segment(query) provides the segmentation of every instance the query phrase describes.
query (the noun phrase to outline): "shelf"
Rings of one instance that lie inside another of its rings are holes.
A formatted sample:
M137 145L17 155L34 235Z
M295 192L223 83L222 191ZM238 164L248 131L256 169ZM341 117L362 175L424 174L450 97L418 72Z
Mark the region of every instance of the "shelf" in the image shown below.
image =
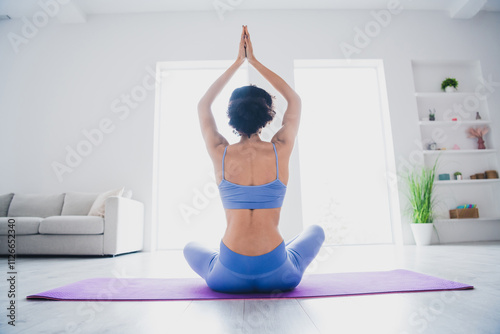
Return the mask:
M481 221L491 221L500 220L500 217L486 217L482 218L469 218L451 219L434 219L435 222L457 222L464 221L462 222Z
M415 66L438 66L440 67L453 65L451 66L462 66L460 67L469 66L477 66L478 61L474 59L413 59L412 61L412 65Z
M411 60L413 74L414 88L413 94L416 103L417 129L420 139L418 152L422 152L424 167L431 168L440 159L439 167L436 171L435 190L445 206L440 206L436 213L434 220L441 242L454 242L492 240L500 239L500 209L499 205L500 191L500 179L470 179L470 175L483 170L500 170L500 166L497 155L500 147L488 133L485 144L487 149L478 149L477 139L468 137L468 128L493 127L488 99L481 98L484 92L478 92L477 87L481 84L482 76L481 63L477 60ZM479 218L450 219L446 208L473 201L479 209ZM458 91L449 93L440 90L443 78L453 77L459 82ZM455 180L452 174L456 171L462 171L464 180ZM439 180L438 173L449 174L453 180ZM429 143L436 143L432 147L444 148L442 150L429 150ZM430 113L435 113L435 121L429 121ZM478 113L482 118L476 120Z
M489 124L492 122L488 120L458 120L456 121L420 121L418 124L428 126L426 125L432 126L443 125L447 126L460 125L482 125Z
M492 183L496 183L500 182L500 179L469 179L467 180L442 180L438 181L438 180L433 183L436 185L449 185L468 184L477 184Z
M415 95L417 97L444 97L449 98L466 97L471 95L475 95L475 92L455 92L451 93L441 92L416 92Z
M446 154L482 154L495 153L497 149L486 149L478 150L480 149L466 150L456 150L451 149L447 150L423 150L424 155L436 155L441 153Z

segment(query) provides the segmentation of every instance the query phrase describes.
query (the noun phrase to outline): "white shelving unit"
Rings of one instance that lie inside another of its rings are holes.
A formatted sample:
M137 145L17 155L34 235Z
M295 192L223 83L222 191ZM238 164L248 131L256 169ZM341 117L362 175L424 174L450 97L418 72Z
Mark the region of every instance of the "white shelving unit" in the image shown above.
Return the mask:
M435 181L435 185L459 185L476 184L489 183L493 183L500 182L500 179L477 179L475 180L453 180L439 181Z
M491 170L499 170L497 151L491 140L491 124L488 101L476 94L482 75L479 61L430 61L414 60L412 64L423 156L426 167L431 167L438 160L437 174L449 174L452 179L454 172L459 171L463 174L464 180L435 181L435 190L437 205L437 213L435 222L441 242L456 242L490 240L500 240L500 179L470 179L470 175ZM477 204L480 218L474 219L449 219L449 210L464 204ZM467 138L467 128L489 126L490 132L484 137L486 149L478 150L476 138ZM441 92L441 82L448 77L457 78L459 91L452 93ZM436 111L434 122L429 120L429 109ZM428 145L432 142L436 143L438 150L430 150ZM478 111L481 119L475 119Z
M451 93L441 92L416 92L415 95L417 97L424 97L428 98L431 97L435 97L439 98L444 96L446 95L450 95ZM458 97L464 98L468 96L476 94L473 92L460 92L456 91L458 92L453 93L453 97L457 98Z
M493 221L500 220L500 217L491 217L487 218L471 218L453 219L437 219L438 222L463 222L482 221Z
M461 125L472 125L476 126L479 125L486 125L491 123L491 121L479 120L472 120L474 121L467 120L469 121L420 121L419 123L420 125L433 126L452 126L457 127Z
M496 153L496 149L486 149L482 150L474 149L461 149L457 150L451 149L449 150L423 150L424 155L425 154L432 155L436 155L445 154L443 155L454 154L462 155L471 154L475 154L484 155L490 153Z

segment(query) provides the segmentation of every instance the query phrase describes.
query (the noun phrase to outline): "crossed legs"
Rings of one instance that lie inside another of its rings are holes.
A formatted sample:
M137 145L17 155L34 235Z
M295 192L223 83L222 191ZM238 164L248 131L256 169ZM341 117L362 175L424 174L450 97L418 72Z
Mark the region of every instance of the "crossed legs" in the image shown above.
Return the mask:
M206 280L210 287L215 290L227 292L244 292L261 291L288 290L293 288L300 283L303 274L307 267L317 255L325 238L324 230L319 225L311 225L302 232L287 242L286 243L287 260L278 268L274 270L268 275L240 275L236 274L221 264L218 260L219 253L216 249L209 248L197 242L191 242L186 245L184 249L184 255L188 263L195 272L201 277Z

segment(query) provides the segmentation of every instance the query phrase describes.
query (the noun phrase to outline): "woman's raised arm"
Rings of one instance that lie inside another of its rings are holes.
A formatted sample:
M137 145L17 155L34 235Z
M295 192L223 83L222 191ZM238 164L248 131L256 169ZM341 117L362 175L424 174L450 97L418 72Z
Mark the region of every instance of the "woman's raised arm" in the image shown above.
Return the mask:
M212 84L204 95L200 100L198 104L198 113L202 134L206 144L207 149L211 157L218 145L228 145L228 142L218 131L215 120L212 113L211 106L216 98L237 70L245 61L245 50L244 29L243 29L240 41L238 56L235 62Z
M253 48L248 31L248 29L245 25L245 35L247 58L249 62L285 99L288 105L282 121L282 128L273 136L272 141L274 142L278 141L293 149L294 141L299 129L301 109L301 100L299 96L282 78L259 62L255 57L253 53Z
M204 95L199 102L198 106L206 106L210 107L213 102L234 74L239 67L244 63L245 59L245 49L244 28L243 28L240 41L237 59L235 61L216 81L212 84Z

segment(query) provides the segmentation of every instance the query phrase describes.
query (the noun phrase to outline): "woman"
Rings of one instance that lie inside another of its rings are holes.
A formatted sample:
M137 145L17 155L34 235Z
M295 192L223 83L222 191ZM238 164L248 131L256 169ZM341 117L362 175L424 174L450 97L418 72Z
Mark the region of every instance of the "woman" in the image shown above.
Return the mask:
M220 252L195 242L188 243L184 249L184 256L194 271L204 278L211 289L222 292L234 293L284 291L293 289L298 285L306 268L317 254L324 240L324 233L321 227L313 225L285 244L278 228L281 208L289 176L288 165L299 126L301 107L301 100L294 90L281 78L261 64L255 57L247 26L243 27L237 60L211 86L198 104L198 111L203 138L213 163L227 220L227 228L220 244ZM218 132L211 108L213 101L245 59L282 94L288 104L280 130L273 136L271 143L262 141L260 135L261 129L271 122L275 114L271 96L264 90L254 86L247 86L236 89L231 96L228 109L229 123L241 137L239 142L232 145Z

